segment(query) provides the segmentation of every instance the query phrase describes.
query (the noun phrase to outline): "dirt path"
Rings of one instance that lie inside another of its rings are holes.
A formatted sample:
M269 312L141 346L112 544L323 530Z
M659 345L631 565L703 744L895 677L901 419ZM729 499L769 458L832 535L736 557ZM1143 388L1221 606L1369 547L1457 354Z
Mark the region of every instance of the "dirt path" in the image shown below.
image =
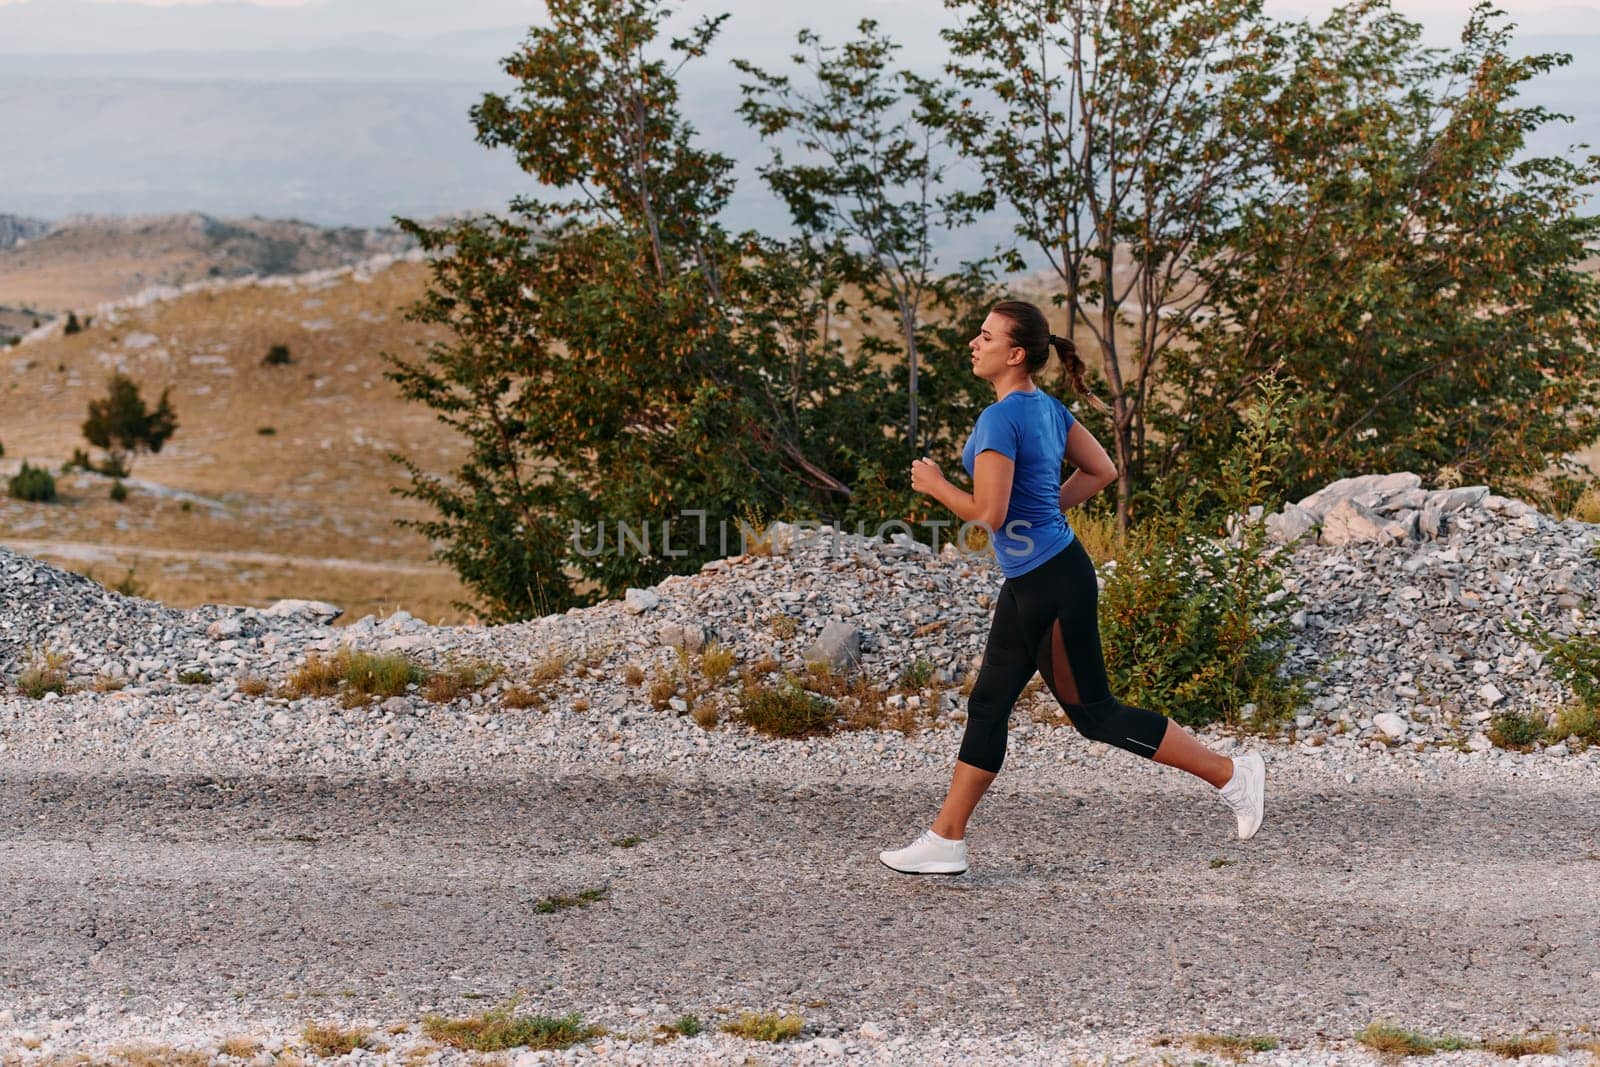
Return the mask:
M0 767L0 1000L46 995L66 1006L97 1002L142 1010L174 1002L237 1013L322 1010L414 1021L423 1010L475 1011L522 990L536 1007L601 1015L661 1001L675 1010L795 1008L820 1027L953 1025L977 1032L1065 1033L1086 1028L1345 1036L1379 1018L1438 1032L1503 1033L1593 1025L1600 974L1600 814L1589 791L1526 780L1496 786L1360 784L1339 789L1286 785L1255 842L1232 842L1226 816L1194 787L1127 788L1088 781L993 796L973 837L974 874L951 879L897 877L876 864L875 851L902 838L930 797L896 785L718 785L680 778L589 775L464 782L42 774ZM598 903L540 914L540 899L603 888Z

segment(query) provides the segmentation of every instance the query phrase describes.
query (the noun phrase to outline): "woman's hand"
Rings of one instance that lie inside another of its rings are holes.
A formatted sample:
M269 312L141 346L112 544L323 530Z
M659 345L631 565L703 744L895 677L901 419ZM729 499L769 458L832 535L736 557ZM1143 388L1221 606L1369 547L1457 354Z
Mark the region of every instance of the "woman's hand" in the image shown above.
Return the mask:
M932 460L924 457L913 461L911 468L912 490L927 495L936 496L938 487L949 484L938 465Z

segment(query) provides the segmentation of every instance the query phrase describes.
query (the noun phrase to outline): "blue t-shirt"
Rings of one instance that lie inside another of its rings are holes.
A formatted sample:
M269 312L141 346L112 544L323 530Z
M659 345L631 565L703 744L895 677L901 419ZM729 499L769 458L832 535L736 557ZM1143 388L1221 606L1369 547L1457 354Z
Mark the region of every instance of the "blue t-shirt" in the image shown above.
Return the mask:
M1008 578L1024 574L1049 560L1073 541L1074 534L1060 508L1061 475L1068 432L1075 419L1061 402L1037 388L1029 391L1013 391L981 412L963 450L963 464L970 478L978 453L992 449L1012 459L1016 466L1004 524L990 537L1003 573Z

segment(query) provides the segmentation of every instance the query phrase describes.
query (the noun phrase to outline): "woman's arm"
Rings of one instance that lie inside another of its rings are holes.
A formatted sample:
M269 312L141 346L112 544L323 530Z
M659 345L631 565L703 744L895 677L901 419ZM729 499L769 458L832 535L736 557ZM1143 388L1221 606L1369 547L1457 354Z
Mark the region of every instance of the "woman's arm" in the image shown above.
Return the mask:
M1095 437L1081 423L1075 421L1069 431L1066 447L1066 459L1074 466L1074 471L1061 487L1059 501L1063 512L1086 501L1118 478L1114 463Z
M956 515L963 522L979 522L992 531L1000 529L1007 513L1015 468L1014 461L998 451L986 450L979 453L974 462L974 492L970 494L961 490L946 479L936 464L927 459L915 460L912 466L912 489L932 497Z

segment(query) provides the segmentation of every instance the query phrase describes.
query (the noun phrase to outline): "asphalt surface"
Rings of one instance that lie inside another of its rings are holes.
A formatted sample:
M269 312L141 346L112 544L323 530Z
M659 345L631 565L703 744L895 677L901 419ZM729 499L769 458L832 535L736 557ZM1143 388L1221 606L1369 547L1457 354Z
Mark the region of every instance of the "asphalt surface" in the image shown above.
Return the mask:
M1280 785L1256 840L1232 841L1230 816L1196 784L1174 778L995 789L972 826L973 873L953 878L898 876L877 864L876 850L908 841L937 797L926 785L724 785L624 774L453 781L40 773L0 764L0 1001L77 1013L90 1003L139 1011L175 1003L245 1015L299 1006L381 1019L417 1019L425 1010L476 1011L522 993L525 1005L600 1019L637 1005L704 1013L720 1007L799 1010L824 1033L873 1020L892 1028L939 1023L978 1032L1111 1030L1268 1033L1291 1039L1347 1035L1378 1019L1437 1032L1571 1031L1600 1021L1600 802L1571 783ZM540 912L542 899L604 891L589 904Z

